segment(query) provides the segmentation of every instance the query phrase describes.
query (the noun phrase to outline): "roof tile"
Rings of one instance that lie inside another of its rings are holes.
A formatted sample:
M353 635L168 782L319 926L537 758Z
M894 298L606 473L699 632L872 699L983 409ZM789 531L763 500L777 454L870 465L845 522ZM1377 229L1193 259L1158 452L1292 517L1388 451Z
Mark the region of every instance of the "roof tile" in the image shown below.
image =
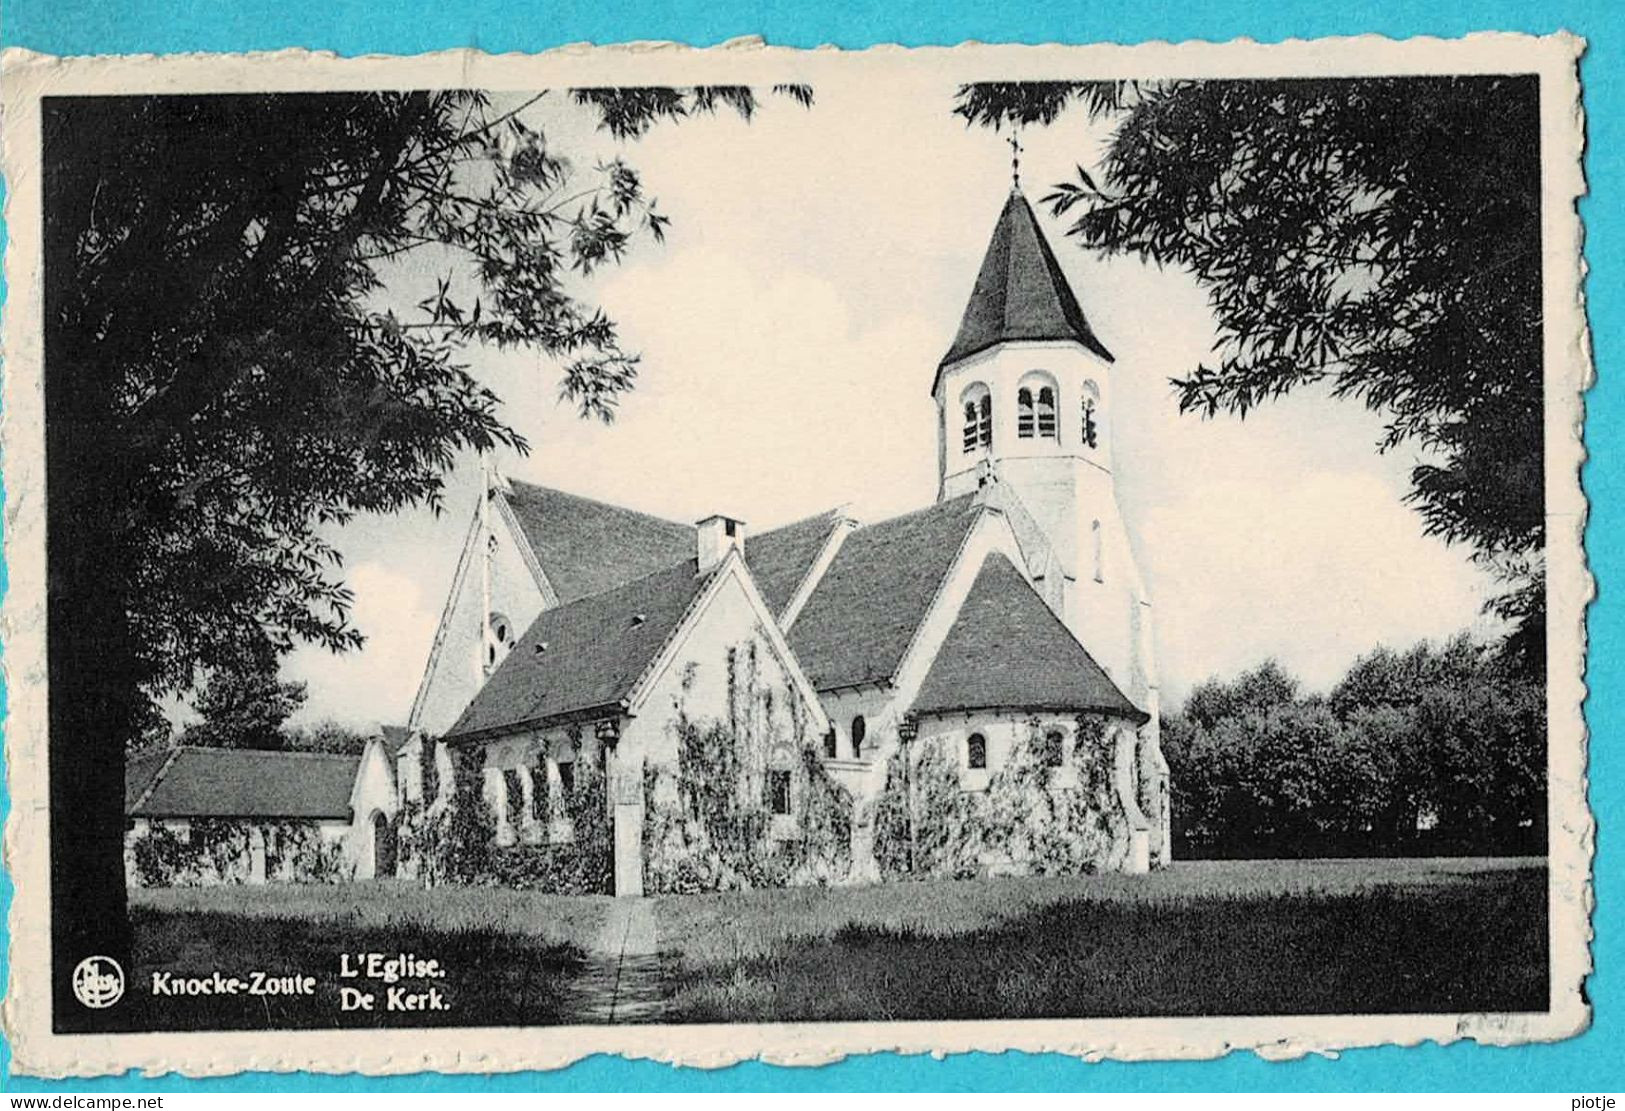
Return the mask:
M614 706L625 698L677 626L706 579L697 575L697 560L689 559L611 590L542 612L502 661L446 736L452 738L524 727Z
M963 710L1003 708L1061 711L1098 711L1145 719L1003 554L988 554L916 697L913 710L921 714Z
M354 755L183 746L163 755L161 772L153 776L150 756L129 762L126 773L126 810L131 817L182 818L349 819L351 794L362 757ZM132 791L144 778L148 789Z
M972 493L915 512L860 528L847 537L789 632L790 645L815 688L825 690L868 682L889 682L978 514Z

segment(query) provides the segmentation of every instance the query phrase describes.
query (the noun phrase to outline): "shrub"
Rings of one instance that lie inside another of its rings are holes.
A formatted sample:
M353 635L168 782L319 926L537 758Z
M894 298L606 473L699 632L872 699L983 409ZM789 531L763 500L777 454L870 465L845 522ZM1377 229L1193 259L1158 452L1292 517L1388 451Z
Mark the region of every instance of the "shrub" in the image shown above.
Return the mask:
M197 854L191 845L183 841L171 830L161 825L149 825L147 831L132 839L131 855L135 876L140 886L149 887L180 886L196 882Z
M591 762L583 762L574 790L563 800L573 831L572 841L561 843L520 844L489 848L484 865L474 882L517 890L531 890L561 895L611 894L613 877L613 834L608 815L606 782ZM533 813L542 822L550 812L550 806L538 813L533 803ZM510 815L517 815L517 804L511 804Z
M524 818L523 801L523 790L520 771L514 768L509 768L502 771L504 815L508 826L517 837L522 829Z
M424 807L432 807L439 797L440 784L435 742L430 737L419 737L419 760L421 795Z
M923 877L944 878L970 878L980 872L979 851L987 841L977 797L961 789L958 762L943 740L933 738L897 746L888 764L886 783L874 806L874 854L882 875L887 878Z

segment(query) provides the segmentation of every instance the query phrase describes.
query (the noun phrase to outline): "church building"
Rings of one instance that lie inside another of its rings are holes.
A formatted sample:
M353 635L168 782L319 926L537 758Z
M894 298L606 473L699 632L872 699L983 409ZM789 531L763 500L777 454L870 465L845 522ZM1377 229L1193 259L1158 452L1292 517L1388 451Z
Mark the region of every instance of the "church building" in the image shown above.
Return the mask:
M939 365L920 374L936 405L938 481L935 503L891 519L863 524L839 509L759 532L724 514L686 525L555 489L492 475L470 528L396 760L401 799L441 806L455 756L476 753L497 845L550 844L571 837L562 804L589 773L602 775L617 895L664 889L650 878L701 818L674 785L701 725L740 749L729 757L745 802L769 815L762 835L791 846L836 829L843 866L835 872L786 868L784 882L858 882L886 878L886 796L902 781L912 791L920 752L936 751L967 800L997 787L1010 762L1041 753L1037 792L1075 792L1100 840L1087 869L1145 872L1169 861L1168 772L1160 751L1151 610L1115 494L1111 353L1092 329L1024 195L1013 189L1000 214L957 332ZM972 852L972 866L989 873L1044 870L1002 842ZM834 824L808 809L818 791L847 809ZM684 864L687 888L720 882L721 872Z

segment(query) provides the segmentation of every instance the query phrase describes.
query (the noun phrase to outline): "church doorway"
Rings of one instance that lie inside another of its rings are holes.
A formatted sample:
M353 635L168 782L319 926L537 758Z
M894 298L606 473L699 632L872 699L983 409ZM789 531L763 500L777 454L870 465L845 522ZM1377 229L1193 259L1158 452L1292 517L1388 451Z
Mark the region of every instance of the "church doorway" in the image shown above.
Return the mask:
M381 812L375 812L372 821L374 878L389 878L394 876L396 867L396 841L395 832L388 818Z

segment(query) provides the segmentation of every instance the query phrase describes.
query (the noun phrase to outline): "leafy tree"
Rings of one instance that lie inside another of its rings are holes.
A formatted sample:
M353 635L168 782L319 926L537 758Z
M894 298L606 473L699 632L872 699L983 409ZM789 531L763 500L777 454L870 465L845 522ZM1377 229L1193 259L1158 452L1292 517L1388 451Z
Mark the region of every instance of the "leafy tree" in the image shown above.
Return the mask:
M1433 845L1473 852L1534 849L1545 827L1544 687L1462 635L1442 645L1420 644L1402 653L1382 648L1358 660L1327 697L1299 695L1296 683L1270 663L1227 682L1212 679L1197 688L1180 711L1164 718L1163 744L1170 767L1175 835L1185 852L1251 855L1400 852L1419 840L1419 819L1429 819Z
M1544 624L1541 256L1538 82L1528 75L1290 80L1190 80L969 85L961 89L955 110L971 123L995 127L1056 124L1070 105L1113 126L1096 178L1082 167L1045 198L1056 214L1075 214L1067 233L1085 247L1187 268L1208 292L1219 335L1216 360L1175 381L1182 411L1238 414L1311 383L1325 383L1333 395L1358 400L1387 421L1382 450L1408 443L1421 449L1409 495L1430 534L1467 543L1509 586L1493 608L1515 626L1505 654L1532 675L1544 673Z
M307 695L306 683L280 681L274 672L228 670L212 674L200 690L194 706L201 719L183 729L178 739L183 744L230 748L281 749L287 747L286 721L305 703Z
M586 415L607 419L638 373L637 356L621 348L613 321L583 297L573 280L618 260L640 235L659 239L667 222L624 160L578 166L550 139L536 116L546 94L500 101L477 91L47 99L43 106L45 344L47 427L52 813L72 819L52 823L53 898L61 905L104 910L122 906L122 753L162 696L187 689L199 674L261 670L300 641L346 650L361 644L328 530L357 514L439 504L444 476L460 451L525 445L462 359L469 345L530 348L562 365L562 396ZM574 100L617 136L638 135L655 121L726 107L749 114L757 103L748 89L583 91ZM128 956L118 913L56 915L57 1017L69 1025L92 1021L67 995L68 970L88 953ZM394 312L385 291L429 278L428 296L410 313Z
M286 748L297 751L358 755L363 752L371 735L354 729L341 723L328 719L311 725L283 731L283 743Z
M1197 686L1188 697L1184 713L1194 721L1210 728L1222 719L1252 712L1263 714L1294 701L1298 695L1300 684L1281 667L1277 661L1271 659L1228 682L1211 679Z

